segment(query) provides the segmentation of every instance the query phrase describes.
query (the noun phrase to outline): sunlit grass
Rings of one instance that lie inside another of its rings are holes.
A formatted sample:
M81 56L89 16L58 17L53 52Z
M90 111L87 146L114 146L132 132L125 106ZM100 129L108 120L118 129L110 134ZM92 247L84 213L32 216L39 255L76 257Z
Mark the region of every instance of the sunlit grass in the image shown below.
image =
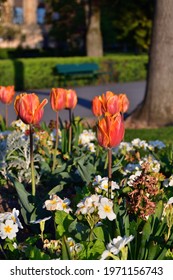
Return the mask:
M130 141L134 139L135 138L139 138L142 140L147 140L145 141L154 140L158 140L162 141L166 144L173 144L173 126L169 126L165 127L152 129L126 129L125 136L125 141Z

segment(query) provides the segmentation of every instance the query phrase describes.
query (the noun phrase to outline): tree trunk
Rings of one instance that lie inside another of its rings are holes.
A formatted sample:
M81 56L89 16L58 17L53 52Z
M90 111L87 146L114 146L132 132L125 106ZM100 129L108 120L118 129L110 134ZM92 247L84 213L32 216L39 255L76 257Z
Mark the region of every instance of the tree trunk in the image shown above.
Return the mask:
M153 25L153 31L152 36L150 53L149 60L149 65L146 90L145 98L142 107L137 108L137 110L127 120L127 126L135 124L140 127L149 126L151 127L168 125L173 123L173 56L173 0L156 0L155 13Z
M103 56L103 47L102 36L100 26L100 10L99 1L97 0L91 0L90 3L90 11L88 25L86 39L86 44L87 56L94 57L98 57Z
M23 1L24 15L24 23L27 25L33 25L37 24L37 9L38 1L36 0L31 0L27 1Z

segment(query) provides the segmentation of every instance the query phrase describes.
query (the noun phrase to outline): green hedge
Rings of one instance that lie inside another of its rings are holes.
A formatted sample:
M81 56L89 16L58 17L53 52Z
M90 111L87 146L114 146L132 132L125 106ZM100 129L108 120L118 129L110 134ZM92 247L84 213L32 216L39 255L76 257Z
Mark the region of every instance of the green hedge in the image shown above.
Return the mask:
M10 60L6 59L4 60L0 60L0 85L15 85L16 90L23 90L36 89L56 87L60 86L58 77L54 73L54 68L56 64L74 63L87 62L96 62L100 65L101 71L112 71L113 81L116 82L124 82L142 80L146 79L146 68L148 60L147 55L110 55L100 58L79 57L63 58L54 57L48 58L34 58L16 59ZM95 83L97 84L110 82L109 75L105 75L104 80L100 77ZM81 80L77 82L80 85L84 85L85 81ZM71 86L70 82L68 85Z

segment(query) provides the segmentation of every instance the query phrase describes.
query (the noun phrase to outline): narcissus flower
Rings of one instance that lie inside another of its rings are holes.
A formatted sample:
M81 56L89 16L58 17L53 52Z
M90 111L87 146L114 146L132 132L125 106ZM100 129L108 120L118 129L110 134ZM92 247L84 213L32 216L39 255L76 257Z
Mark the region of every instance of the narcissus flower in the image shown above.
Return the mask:
M15 94L14 86L0 86L0 101L5 104L10 104L12 101Z
M26 94L28 93L22 93L16 97L14 105L15 110L20 119L26 124L38 124L41 120L43 116L44 111L43 107L47 104L48 100L46 99L45 99L40 103L38 96L34 93Z
M63 88L52 88L51 92L50 93L50 100L51 106L54 111L58 111L61 110L65 108L66 96L66 90Z
M77 103L77 95L75 90L69 89L70 90L66 90L65 101L65 108L68 109L74 109L76 107Z
M124 125L121 114L119 113L115 114L117 115L109 116L105 116L105 117L98 121L97 132L97 137L99 145L105 148L112 148L118 146L122 140L124 136Z

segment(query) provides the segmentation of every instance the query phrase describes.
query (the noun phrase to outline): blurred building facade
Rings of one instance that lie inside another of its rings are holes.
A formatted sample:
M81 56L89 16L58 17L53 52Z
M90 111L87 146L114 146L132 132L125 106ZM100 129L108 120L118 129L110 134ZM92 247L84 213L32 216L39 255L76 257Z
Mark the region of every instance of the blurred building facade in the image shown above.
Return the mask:
M42 46L43 42L45 23L45 16L46 10L44 0L8 0L3 4L1 4L0 35L0 48L7 47L15 48L20 46L25 48L38 48Z

